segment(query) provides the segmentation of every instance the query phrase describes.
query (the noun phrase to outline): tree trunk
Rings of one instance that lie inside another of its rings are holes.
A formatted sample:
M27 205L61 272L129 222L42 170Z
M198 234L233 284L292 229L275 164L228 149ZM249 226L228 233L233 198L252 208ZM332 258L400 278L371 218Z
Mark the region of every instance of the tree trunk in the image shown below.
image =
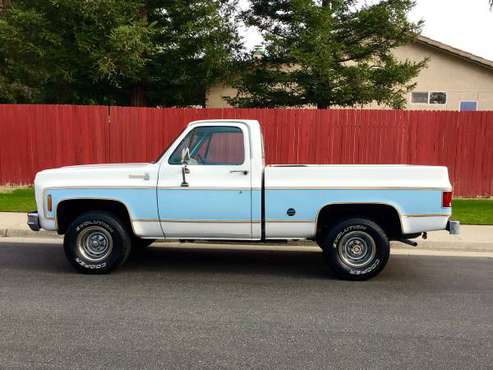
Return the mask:
M144 84L138 84L133 87L130 96L130 105L133 106L137 106L141 107L146 106L145 89L143 85Z
M0 12L5 9L9 6L10 6L11 0L0 0Z

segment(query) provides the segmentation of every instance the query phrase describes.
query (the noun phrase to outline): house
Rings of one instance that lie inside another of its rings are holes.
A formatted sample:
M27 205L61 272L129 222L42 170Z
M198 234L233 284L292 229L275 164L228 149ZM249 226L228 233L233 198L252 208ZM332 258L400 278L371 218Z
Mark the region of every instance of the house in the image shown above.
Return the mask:
M419 36L414 43L394 49L396 57L402 60L408 59L416 61L428 57L429 61L427 67L422 70L416 80L416 87L407 94L407 110L447 110L462 111L493 110L493 61L488 60L423 36ZM222 96L235 96L236 90L228 85L217 85L209 90L206 98L207 107L214 108L230 107ZM371 105L367 108L385 109L386 107Z

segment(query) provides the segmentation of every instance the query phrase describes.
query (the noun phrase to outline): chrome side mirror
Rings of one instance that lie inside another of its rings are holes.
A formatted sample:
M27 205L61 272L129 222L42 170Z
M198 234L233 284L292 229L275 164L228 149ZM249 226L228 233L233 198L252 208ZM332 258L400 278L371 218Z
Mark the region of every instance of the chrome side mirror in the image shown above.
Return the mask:
M189 149L190 148L187 147L183 148L181 154L182 172L182 181L181 186L184 187L189 187L189 185L187 181L186 180L186 174L190 174L190 171L187 166L187 165L190 160L190 154Z

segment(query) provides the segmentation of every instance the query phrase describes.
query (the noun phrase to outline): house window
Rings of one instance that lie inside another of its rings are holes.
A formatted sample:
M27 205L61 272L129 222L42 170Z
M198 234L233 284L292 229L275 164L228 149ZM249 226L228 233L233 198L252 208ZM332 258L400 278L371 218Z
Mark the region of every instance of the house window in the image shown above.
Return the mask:
M428 92L413 92L412 95L412 103L417 104L427 104L428 102Z
M447 100L447 96L445 92L430 92L429 99L429 104L446 104Z
M477 111L478 109L478 105L477 101L461 101L460 104L460 109L458 109L462 112L469 111Z
M438 104L443 105L447 103L447 93L445 92L431 91L433 92L427 92L421 91L423 92L412 92L411 99L412 104Z

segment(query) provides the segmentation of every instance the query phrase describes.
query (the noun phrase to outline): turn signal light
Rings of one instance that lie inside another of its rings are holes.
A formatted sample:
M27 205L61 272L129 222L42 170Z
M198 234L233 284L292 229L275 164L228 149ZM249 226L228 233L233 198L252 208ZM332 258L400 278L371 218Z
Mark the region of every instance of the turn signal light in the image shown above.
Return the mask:
M442 195L442 207L445 208L450 208L452 205L452 192L443 192Z

